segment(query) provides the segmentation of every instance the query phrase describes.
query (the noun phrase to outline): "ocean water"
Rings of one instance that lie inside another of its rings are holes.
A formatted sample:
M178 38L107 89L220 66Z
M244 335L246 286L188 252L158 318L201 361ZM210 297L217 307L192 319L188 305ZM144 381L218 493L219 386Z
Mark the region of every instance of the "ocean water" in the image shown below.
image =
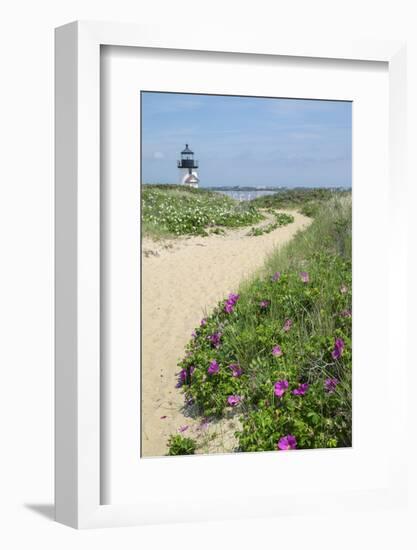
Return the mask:
M252 200L258 197L274 194L277 191L267 190L215 190L219 193L224 194L236 200L241 201L247 201Z

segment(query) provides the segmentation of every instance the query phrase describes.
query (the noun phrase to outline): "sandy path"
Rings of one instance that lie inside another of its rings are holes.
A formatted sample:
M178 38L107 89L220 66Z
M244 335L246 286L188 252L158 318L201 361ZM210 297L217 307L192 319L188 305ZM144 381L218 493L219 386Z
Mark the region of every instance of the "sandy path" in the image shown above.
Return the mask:
M181 411L183 396L175 386L178 360L183 356L185 346L203 316L230 292L237 291L240 283L262 266L266 257L277 247L289 241L297 231L306 227L312 220L298 213L291 212L295 219L293 223L262 236L247 237L248 228L231 231L222 236L199 237L157 242L144 239L142 250L142 297L143 301L142 356L142 384L143 456L158 456L166 454L166 443L169 436L177 432L179 426L190 426L184 434L194 437L199 433L197 421L185 417Z

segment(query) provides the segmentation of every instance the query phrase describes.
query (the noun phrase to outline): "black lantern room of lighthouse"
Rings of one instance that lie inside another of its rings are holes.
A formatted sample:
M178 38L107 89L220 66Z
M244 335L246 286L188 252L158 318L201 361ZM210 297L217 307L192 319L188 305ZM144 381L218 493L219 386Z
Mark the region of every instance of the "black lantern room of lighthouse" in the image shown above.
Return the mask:
M179 169L180 175L180 184L185 185L192 187L197 188L199 183L199 179L197 171L198 166L198 162L194 158L194 153L188 146L186 143L185 149L181 153L181 160L179 160L177 164Z
M189 174L193 174L191 173L198 168L198 162L194 158L194 153L189 147L187 143L184 150L181 153L181 160L178 161L178 168L183 169L187 169Z

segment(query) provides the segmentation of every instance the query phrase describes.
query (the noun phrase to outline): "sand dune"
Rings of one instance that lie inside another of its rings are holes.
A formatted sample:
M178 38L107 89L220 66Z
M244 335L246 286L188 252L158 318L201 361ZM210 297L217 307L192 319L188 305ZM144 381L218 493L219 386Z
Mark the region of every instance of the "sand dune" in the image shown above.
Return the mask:
M166 454L167 438L182 426L189 426L184 433L202 440L211 440L205 451L228 451L233 444L231 436L236 427L236 420L229 419L216 426L201 426L200 422L186 417L182 410L183 396L175 386L178 360L183 356L184 347L203 316L230 292L237 291L240 283L262 266L266 258L277 246L281 246L290 240L298 230L305 228L312 220L298 213L291 212L295 217L294 223L258 237L246 237L247 229L228 231L224 236L195 237L155 242L144 238L142 245L142 306L143 310L142 347L142 417L143 421L142 456L158 456ZM213 435L213 431L219 434L217 438Z

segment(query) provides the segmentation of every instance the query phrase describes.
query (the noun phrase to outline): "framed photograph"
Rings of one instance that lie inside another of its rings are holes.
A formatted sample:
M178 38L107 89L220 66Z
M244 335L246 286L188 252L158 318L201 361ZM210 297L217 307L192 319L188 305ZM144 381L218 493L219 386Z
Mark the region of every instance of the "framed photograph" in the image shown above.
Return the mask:
M405 333L399 319L405 319L405 294L398 294L398 281L406 281L405 257L390 229L391 223L405 233L404 165L405 135L405 45L397 42L307 43L287 44L273 37L258 37L249 43L243 32L218 38L202 28L180 36L174 30L117 24L75 22L56 30L56 520L77 528L274 515L322 510L401 505L405 498L404 440L405 410L401 404L406 380Z

